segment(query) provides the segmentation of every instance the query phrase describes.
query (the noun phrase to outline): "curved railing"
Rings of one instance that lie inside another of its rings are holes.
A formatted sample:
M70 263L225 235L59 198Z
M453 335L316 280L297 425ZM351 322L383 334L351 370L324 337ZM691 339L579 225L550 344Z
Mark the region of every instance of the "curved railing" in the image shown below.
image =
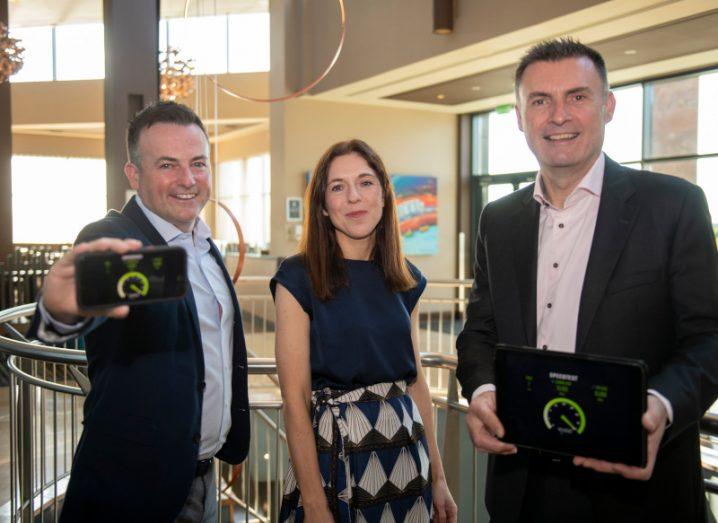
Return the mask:
M81 404L90 387L89 381L83 370L87 362L85 352L76 348L48 346L36 341L28 341L18 329L35 312L35 303L0 311L0 354L5 357L5 366L10 374L10 500L7 508L0 506L0 512L10 513L10 521L56 520L69 476L72 455L81 431ZM218 472L218 498L223 510L241 510L245 514L243 521L275 521L281 501L283 470L287 458L286 441L281 414L282 401L278 396L273 398L251 398L250 405L253 417L252 430L252 447L249 457L242 467L231 468L223 464ZM422 365L440 372L456 369L456 357L448 354L422 353ZM249 374L276 378L275 359L251 357L248 362ZM457 400L455 386L452 395L437 395L434 399L435 406L447 412L466 409ZM476 487L477 453L473 452L471 481ZM478 517L476 496L472 494L469 504L474 520ZM275 382L268 380L267 388L276 388Z
M34 313L35 304L28 304L0 311L0 339L0 354L5 355L5 366L10 374L10 476L11 492L8 512L12 521L31 521L40 514L53 520L58 516L58 501L62 498L69 474L72 454L81 430L80 405L89 388L89 381L81 368L87 363L84 351L75 348L47 346L35 341L28 341L15 327ZM236 508L244 512L246 521L275 521L281 500L283 468L287 458L286 441L281 414L281 399L277 397L252 398L250 404L253 416L252 450L242 469L220 468L218 498L225 511ZM463 423L458 423L453 413L465 412L467 405L459 400L453 372L457 363L456 355L422 351L421 358L423 368L443 373L444 390L432 397L435 408L444 410L444 459L447 470L470 468L471 498L461 503L470 510L474 521L480 518L479 496L480 464L484 458L472 448L472 460L462 459L459 432L464 432ZM706 488L709 492L718 493L718 446L718 416L707 414L700 424ZM275 378L276 366L274 358L249 358L249 374ZM46 447L54 449L50 454L45 453Z

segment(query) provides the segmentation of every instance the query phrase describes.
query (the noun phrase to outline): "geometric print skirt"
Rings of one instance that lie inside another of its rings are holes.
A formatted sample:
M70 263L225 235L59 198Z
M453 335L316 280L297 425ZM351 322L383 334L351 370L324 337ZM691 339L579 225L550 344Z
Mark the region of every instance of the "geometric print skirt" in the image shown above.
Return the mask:
M424 427L416 404L406 392L407 383L402 381L381 383L348 391L325 389L312 392L313 425L322 480L329 506L336 522L375 523L428 523L432 513L431 473ZM303 522L304 516L301 497L291 461L284 482L284 494L279 518L281 522Z

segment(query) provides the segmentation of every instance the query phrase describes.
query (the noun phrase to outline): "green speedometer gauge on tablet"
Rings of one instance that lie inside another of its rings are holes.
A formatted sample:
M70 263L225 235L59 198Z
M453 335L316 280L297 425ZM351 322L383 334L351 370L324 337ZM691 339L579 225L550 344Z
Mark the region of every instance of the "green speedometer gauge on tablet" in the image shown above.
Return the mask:
M543 410L543 418L545 426L551 430L555 430L563 434L582 434L586 427L586 417L582 408L574 401L565 397L556 397L547 402Z

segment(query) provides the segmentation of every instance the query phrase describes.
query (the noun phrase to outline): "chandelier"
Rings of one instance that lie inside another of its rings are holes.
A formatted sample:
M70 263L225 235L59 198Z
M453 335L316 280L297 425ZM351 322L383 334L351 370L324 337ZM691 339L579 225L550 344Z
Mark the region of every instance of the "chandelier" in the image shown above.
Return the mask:
M166 50L160 53L160 98L164 101L173 101L179 98L185 98L194 92L194 81L192 74L194 67L194 61L191 59L182 59L179 55L179 50L168 46Z
M7 81L10 76L18 72L23 67L23 54L25 49L19 45L20 40L9 37L7 26L0 21L0 83Z

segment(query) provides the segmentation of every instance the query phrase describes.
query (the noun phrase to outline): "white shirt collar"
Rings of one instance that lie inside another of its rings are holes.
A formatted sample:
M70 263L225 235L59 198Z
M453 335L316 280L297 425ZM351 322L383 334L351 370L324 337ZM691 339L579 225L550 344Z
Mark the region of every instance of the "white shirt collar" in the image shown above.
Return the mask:
M602 151L599 156L592 166L566 200L566 205L577 199L577 192L584 191L600 198L604 174L605 164L605 156ZM533 196L536 201L543 205L551 205L545 195L540 170L537 174L534 189Z
M178 228L149 209L142 201L138 194L135 198L138 205L153 226L158 232L165 242L169 244L173 240L184 234L188 234ZM191 235L198 241L203 243L207 241L211 238L211 231L205 222L199 216L195 222ZM206 247L209 248L209 243Z

